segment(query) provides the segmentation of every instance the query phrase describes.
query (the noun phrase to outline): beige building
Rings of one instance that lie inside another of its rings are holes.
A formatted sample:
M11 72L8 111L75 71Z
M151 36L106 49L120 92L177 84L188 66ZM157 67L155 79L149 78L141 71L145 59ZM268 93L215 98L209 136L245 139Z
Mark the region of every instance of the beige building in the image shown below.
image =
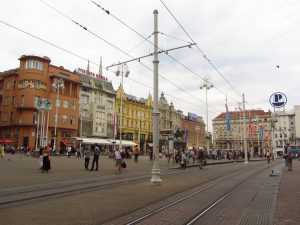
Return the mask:
M246 144L247 148L252 154L260 152L268 148L271 149L272 147L272 125L273 127L271 112L265 112L262 110L246 110L245 113L246 124L245 128L246 134ZM230 112L230 122L231 130L227 133L227 112L222 113L212 120L213 130L213 142L215 148L228 149L228 150L232 149L243 150L244 136L243 115L243 110ZM250 124L252 124L252 130Z
M89 71L81 69L78 69L74 72L79 75L81 83L80 88L80 99L79 132L79 136L84 137L109 138L113 139L114 131L114 122L115 100L115 95L116 95L111 82L108 81L106 77L101 74L96 74Z

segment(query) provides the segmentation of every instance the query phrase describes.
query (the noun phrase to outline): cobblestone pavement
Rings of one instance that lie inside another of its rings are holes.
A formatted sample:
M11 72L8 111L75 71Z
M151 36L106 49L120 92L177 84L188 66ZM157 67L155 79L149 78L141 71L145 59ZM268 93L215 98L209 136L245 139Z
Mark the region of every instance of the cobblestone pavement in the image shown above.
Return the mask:
M142 207L146 207L150 204L155 202L168 196L190 188L201 180L204 182L219 173L220 169L217 167L205 168L202 172L193 171L189 167L186 172L171 179L164 180L161 186L152 187L149 181L142 182L122 187L117 193L116 190L97 191L89 192L75 196L67 196L60 199L55 199L45 202L41 202L9 209L4 209L0 211L1 224L36 224L43 225L50 224L85 224L89 225L96 224L101 224L104 215L125 215L129 212ZM52 170L48 173L43 174L38 169L39 165L37 159L32 158L21 155L15 155L9 162L6 154L6 158L0 161L0 189L14 187L76 179L91 177L106 177L114 175L114 161L105 157L101 157L100 162L100 167L98 172L84 170L84 159L69 158L63 157L52 157ZM300 162L294 160L293 171L286 171L287 167L283 167L282 176L278 191L279 191L275 211L274 224L300 224L300 206L299 202L300 196ZM138 171L151 173L152 164L147 157L140 157L139 162L135 163L131 160L127 160L128 170L126 173L134 173ZM224 173L246 166L242 163L234 163L219 166ZM171 168L178 167L170 162L170 166L165 159L160 162L162 172ZM255 166L255 163L264 163L262 162L252 162L249 166Z

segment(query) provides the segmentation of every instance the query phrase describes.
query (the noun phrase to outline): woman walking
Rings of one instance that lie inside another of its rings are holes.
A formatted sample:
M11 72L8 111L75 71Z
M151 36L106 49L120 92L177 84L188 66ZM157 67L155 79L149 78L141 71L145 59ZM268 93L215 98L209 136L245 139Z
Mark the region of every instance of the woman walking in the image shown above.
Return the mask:
M43 151L43 163L42 170L43 174L45 170L47 172L51 169L50 158L50 152L47 146L46 146Z

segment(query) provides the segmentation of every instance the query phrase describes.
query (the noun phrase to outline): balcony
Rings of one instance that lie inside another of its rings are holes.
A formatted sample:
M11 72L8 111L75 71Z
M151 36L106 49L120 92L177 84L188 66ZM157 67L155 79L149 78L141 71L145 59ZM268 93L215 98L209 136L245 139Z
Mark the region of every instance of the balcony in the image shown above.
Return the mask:
M37 109L37 107L33 105L21 103L18 104L17 105L16 103L15 108L20 109Z
M97 105L96 108L99 109L105 110L105 106L101 105Z

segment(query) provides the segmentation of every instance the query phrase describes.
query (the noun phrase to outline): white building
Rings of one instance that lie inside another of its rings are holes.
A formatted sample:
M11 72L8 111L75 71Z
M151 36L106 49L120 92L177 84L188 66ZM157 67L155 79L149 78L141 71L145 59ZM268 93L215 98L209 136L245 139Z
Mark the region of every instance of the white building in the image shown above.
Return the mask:
M107 81L107 79L101 75L92 73L87 70L78 69L75 72L80 75L81 84L80 89L80 112L79 131L79 135L85 137L113 138L114 124L115 99L116 93L113 87L111 82Z
M294 110L290 110L288 111L276 111L276 118L274 136L276 149L282 149L288 144L292 145L290 146L295 146L296 139L294 138L296 137L295 114Z

